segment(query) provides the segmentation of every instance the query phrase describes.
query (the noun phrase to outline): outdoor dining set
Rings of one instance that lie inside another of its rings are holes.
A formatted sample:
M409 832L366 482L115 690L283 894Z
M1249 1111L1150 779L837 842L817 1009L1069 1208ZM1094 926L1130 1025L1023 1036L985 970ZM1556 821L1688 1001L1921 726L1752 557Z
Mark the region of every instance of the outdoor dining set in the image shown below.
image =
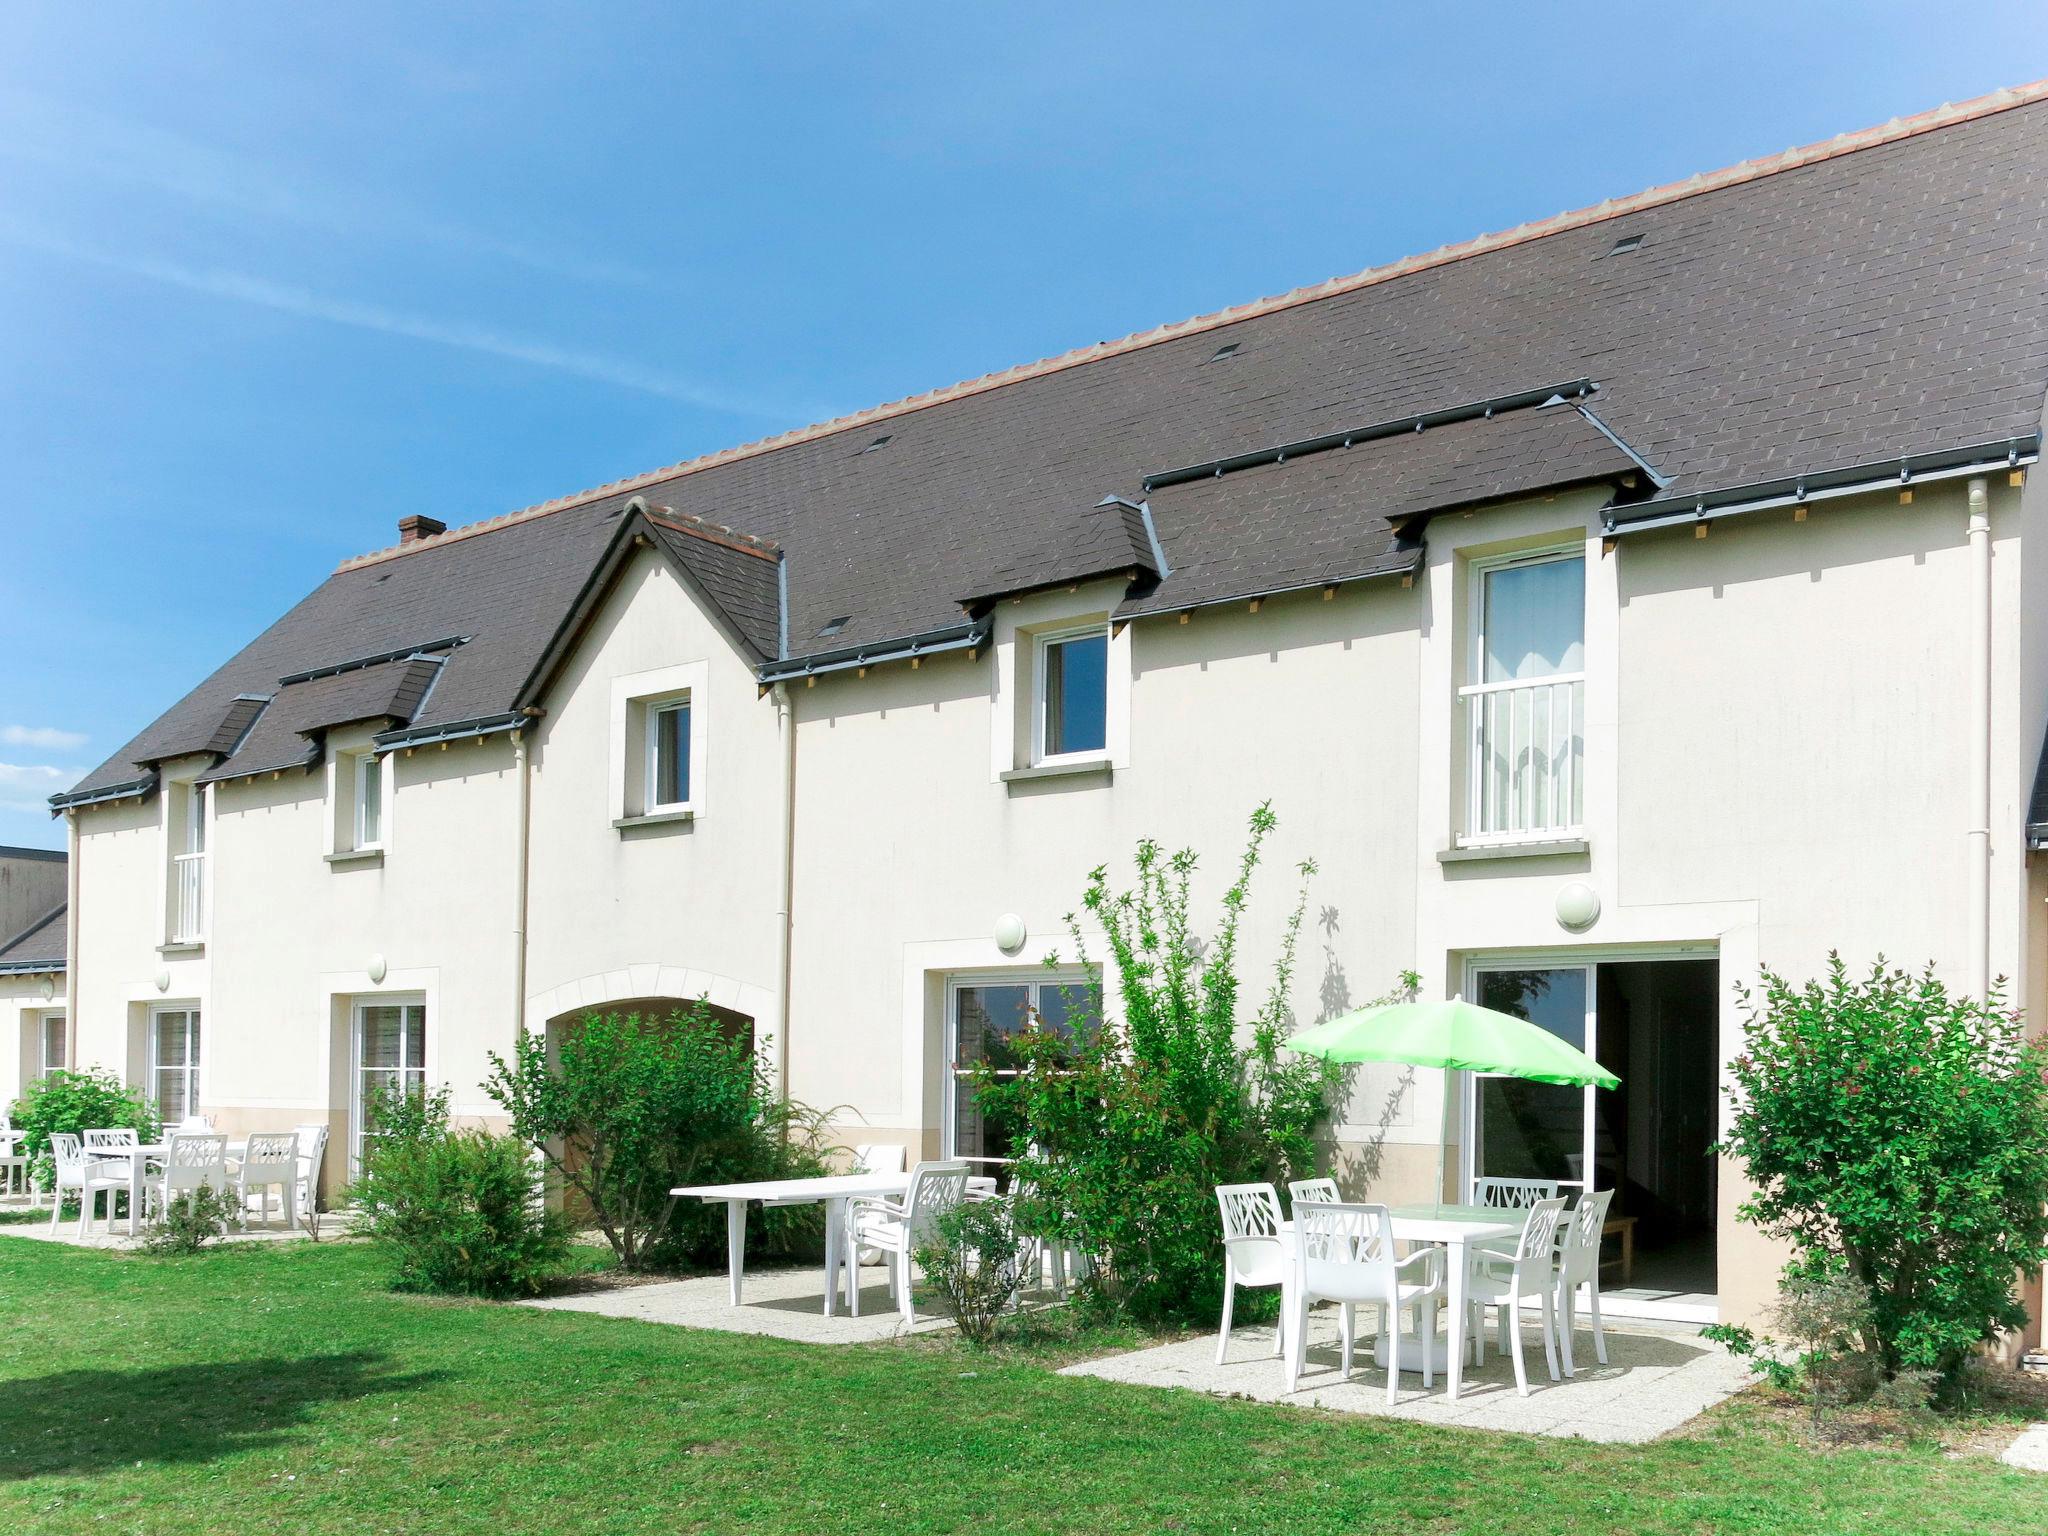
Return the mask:
M296 1230L312 1209L327 1132L324 1125L303 1125L286 1132L255 1132L234 1140L215 1131L210 1119L196 1115L167 1132L161 1140L145 1143L133 1128L97 1128L50 1135L54 1175L51 1189L24 1192L51 1196L51 1231L57 1230L66 1197L78 1200L78 1236L86 1236L96 1215L103 1210L106 1233L114 1234L119 1196L126 1196L128 1235L137 1236L142 1222L191 1192L208 1186L226 1198L244 1229L252 1212L263 1225L272 1222L272 1195L285 1230ZM13 1132L0 1131L7 1140L8 1163L21 1161ZM16 1172L8 1168L10 1187Z

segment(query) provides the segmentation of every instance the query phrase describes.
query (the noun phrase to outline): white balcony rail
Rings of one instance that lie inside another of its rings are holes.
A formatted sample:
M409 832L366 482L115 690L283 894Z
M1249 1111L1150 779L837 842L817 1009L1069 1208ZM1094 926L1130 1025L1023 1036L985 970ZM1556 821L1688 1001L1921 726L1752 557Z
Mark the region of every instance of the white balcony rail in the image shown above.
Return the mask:
M1472 685L1460 690L1468 721L1468 808L1464 840L1469 843L1507 843L1540 841L1576 833L1583 825L1584 673L1571 673L1530 680L1513 680Z
M173 884L172 943L194 943L203 940L205 853L186 853L174 856Z

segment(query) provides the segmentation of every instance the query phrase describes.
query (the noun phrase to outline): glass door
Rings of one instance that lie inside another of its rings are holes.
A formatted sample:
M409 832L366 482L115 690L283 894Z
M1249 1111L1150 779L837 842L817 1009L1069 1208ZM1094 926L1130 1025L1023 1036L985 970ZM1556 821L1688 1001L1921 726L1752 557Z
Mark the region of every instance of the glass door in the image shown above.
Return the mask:
M1476 1177L1555 1181L1561 1193L1591 1188L1588 1172L1593 1166L1593 1088L1563 1086L1477 1072L1466 1074L1466 1124L1472 1128L1465 1152L1464 1198L1470 1202ZM1475 968L1468 996L1483 1006L1528 1021L1590 1054L1596 1054L1596 1017L1591 965L1541 968L1499 967Z
M1015 1156L1012 1128L982 1108L973 1072L985 1067L998 1079L1014 1077L1020 1069L1015 1039L1032 1024L1070 1034L1092 1008L1086 976L1022 980L1006 978L955 978L949 988L947 1078L943 1148L946 1157L1001 1165Z
M394 1089L412 1094L425 1091L425 1009L423 1003L358 1003L355 1010L356 1091L352 1119L353 1138L352 1163L359 1168L364 1145L376 1132L366 1126L367 1114L383 1093Z

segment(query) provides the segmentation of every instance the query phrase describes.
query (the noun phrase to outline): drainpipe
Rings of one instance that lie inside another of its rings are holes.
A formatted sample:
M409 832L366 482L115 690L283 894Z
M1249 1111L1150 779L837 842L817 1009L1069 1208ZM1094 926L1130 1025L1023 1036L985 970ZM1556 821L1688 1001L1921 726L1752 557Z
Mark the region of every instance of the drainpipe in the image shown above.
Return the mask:
M78 1060L79 1040L78 993L81 877L81 838L78 810L66 809L68 851L65 971L65 1064L75 1069Z
M1991 585L1991 550L1987 479L1975 476L1968 481L1968 532L1971 563L1967 642L1969 655L1968 868L1968 961L1972 994L1981 998L1988 994L1990 979L1989 944L1990 877Z
M527 970L527 942L530 823L530 750L526 728L512 732L515 767L517 806L515 833L515 875L513 940L514 948L513 971L514 979L513 1018L515 1043L523 1036L525 1028L525 993Z
M780 815L777 932L777 964L778 986L774 1032L777 1040L776 1071L778 1090L786 1098L790 1084L789 995L791 987L796 738L793 699L785 684L777 683L772 690L777 712L778 740L781 758L783 802Z

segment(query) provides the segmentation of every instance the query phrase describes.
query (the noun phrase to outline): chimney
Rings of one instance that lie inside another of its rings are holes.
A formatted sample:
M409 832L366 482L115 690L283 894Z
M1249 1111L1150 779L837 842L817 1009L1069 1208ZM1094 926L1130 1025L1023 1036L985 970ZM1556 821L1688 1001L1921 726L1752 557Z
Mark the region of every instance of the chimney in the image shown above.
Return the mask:
M398 525L401 546L411 545L422 540L444 533L447 525L441 521L422 515L409 515L399 520Z

